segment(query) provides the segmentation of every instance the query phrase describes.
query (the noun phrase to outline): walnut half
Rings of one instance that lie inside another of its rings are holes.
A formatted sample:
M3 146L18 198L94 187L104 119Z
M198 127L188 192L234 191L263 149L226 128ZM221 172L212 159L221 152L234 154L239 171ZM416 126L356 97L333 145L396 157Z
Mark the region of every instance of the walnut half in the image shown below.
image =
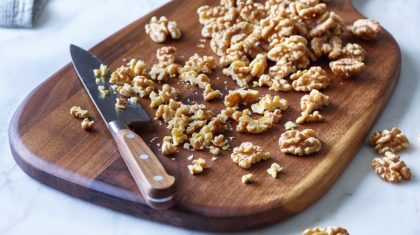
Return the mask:
M401 180L411 180L411 171L407 166L404 161L401 160L400 157L391 152L385 152L385 156L381 158L377 158L373 159L371 164L372 168L377 175L383 180L389 182L396 183L401 182Z
M317 227L309 229L306 229L303 233L302 231L302 235L349 235L349 232L345 229L337 226L333 226L331 227L323 228Z
M394 127L390 131L386 129L374 133L370 136L368 141L370 146L374 146L374 147L378 154L384 155L385 153L389 151L395 153L397 153L409 147L409 142L406 136L399 129Z
M231 158L233 162L238 164L241 168L247 169L251 167L253 163L254 164L262 160L266 160L270 158L270 154L271 153L262 151L262 148L250 142L243 142L239 147L235 147L231 155Z
M290 130L283 133L279 139L279 143L281 152L300 156L304 155L308 155L317 152L321 149L321 143L317 136L316 132L311 129L306 129L302 131L296 130Z

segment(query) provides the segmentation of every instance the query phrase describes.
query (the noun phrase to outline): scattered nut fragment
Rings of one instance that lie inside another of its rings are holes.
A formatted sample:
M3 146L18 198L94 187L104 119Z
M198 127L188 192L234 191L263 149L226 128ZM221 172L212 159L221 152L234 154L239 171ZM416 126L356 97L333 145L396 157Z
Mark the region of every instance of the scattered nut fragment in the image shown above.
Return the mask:
M297 124L291 121L287 121L284 125L285 129L287 130L291 130L295 129L297 125L295 125Z
M170 64L175 63L175 59L176 48L172 46L166 46L159 48L156 52L156 56L159 62L159 63L163 63Z
M233 107L237 106L241 104L249 104L257 100L258 98L259 92L256 90L239 88L239 89L234 90L230 90L228 95L225 97L224 104L228 107Z
M275 117L274 116L274 111L273 113L269 112L265 112L263 117L257 119L253 119L250 115L251 115L251 112L247 109L246 109L241 112L240 111L236 111L233 115L233 119L234 119L239 122L238 123L235 129L239 132L244 132L256 134L268 131L273 125ZM280 120L281 115L281 113L278 118L277 116L277 122L279 118Z
M260 54L258 54L253 61L249 64L251 77L252 76L254 77L258 77L261 76L264 72L267 66L267 64L266 55Z
M353 25L347 27L348 30L355 36L368 40L377 38L380 32L381 32L381 28L380 24L376 21L372 19L357 19L353 24Z
M262 114L266 111L272 112L277 109L281 110L282 111L287 109L288 108L288 104L287 100L283 99L282 99L277 95L273 97L271 94L266 94L265 96L261 98L259 102L251 105L251 108L254 113Z
M119 109L125 109L127 105L127 100L123 98L116 98L116 100L115 107Z
M147 67L144 61L142 60L140 60L133 58L129 61L128 65L130 69L131 72L136 76L148 76Z
M117 91L122 95L126 97L130 97L133 93L133 89L131 85L127 83L126 82L123 86L118 88Z
M177 147L171 143L172 137L170 136L165 136L163 139L163 141L161 149L162 153L167 156L172 155L177 152Z
M409 142L406 136L399 129L394 127L390 131L386 129L374 133L368 138L369 145L374 147L378 154L384 155L387 152L397 153L408 148L409 144Z
M402 181L400 180L411 180L411 173L410 169L406 166L405 162L401 160L399 156L389 151L384 154L385 156L380 158L378 157L372 160L372 165L371 163L372 168L377 175L383 180L388 182L397 183Z
M245 184L248 184L253 182L254 181L253 174L251 173L249 174L243 175L241 178L241 182Z
M317 122L325 120L323 116L317 110L321 108L329 105L329 97L323 94L317 90L312 90L309 95L304 95L301 99L300 103L302 112L300 117L297 118L296 123L300 124L305 123L313 122Z
M253 80L253 76L251 74L251 69L248 64L247 62L241 61L235 61L227 68L223 69L223 74L229 76L235 81L237 82L238 86L242 87L243 88L247 88L249 83Z
M273 178L277 178L278 174L283 170L283 167L277 163L273 163L270 167L271 168L267 169L267 173L273 177Z
M321 148L321 143L319 140L315 131L311 129L306 129L302 131L296 130L290 130L283 133L279 139L279 144L281 152L300 156L305 155L309 155L313 153L318 152Z
M204 169L205 169L207 165L205 160L201 158L197 158L199 159L193 160L193 165L188 165L189 172L193 175L202 173Z
M214 90L211 86L210 84L207 84L203 92L203 97L205 101L208 101L216 99L221 97L222 95L222 93L218 90Z
M218 155L220 152L220 148L212 146L209 147L209 152L214 155Z
M356 59L348 58L345 58L330 62L329 65L333 73L339 76L346 78L356 75L360 73L364 70L365 66L366 65L362 62Z
M130 84L135 75L134 74L130 68L126 66L122 66L118 68L113 72L112 73L109 82L109 83L119 85L125 85L123 84L128 83Z
M213 56L209 56L203 55L205 56L200 56L196 53L188 59L185 63L184 67L183 67L181 72L194 71L197 73L201 73L208 74L217 67L217 65L216 61Z
M345 229L337 226L333 226L333 227L322 228L318 227L307 229L301 233L303 234L301 235L349 235L349 232Z
M133 80L133 86L132 88L134 93L138 94L140 97L144 97L149 95L151 92L155 90L155 85L153 81L143 76L136 76Z
M99 88L98 89L102 97L103 96L104 97L108 95L109 94L109 90L105 89L105 87L101 85L97 87Z
M247 169L249 168L254 164L262 160L266 160L270 158L270 153L268 152L264 152L260 146L255 145L250 142L243 142L239 147L235 147L231 155L231 158L233 162L238 164L241 168Z
M301 113L301 117L300 115L296 120L296 123L300 124L307 123L317 122L321 122L325 120L325 117L318 112L320 111L314 111L313 113L309 113L304 111L304 112Z
M99 68L93 70L93 71L95 78L102 78L108 76L108 66L103 64L101 64Z
M149 97L151 101L150 106L151 108L155 108L162 104L166 103L170 101L170 99L177 99L178 95L178 91L174 88L167 84L165 84L161 87L163 88L157 92L159 93L157 93L153 91L150 93Z
M218 134L220 135L215 136L213 140L212 139L212 143L216 146L220 147L224 150L226 150L230 147L228 142L225 138L223 134Z
M322 69L322 68L318 66L313 66L315 67L312 67L308 70L302 70L295 73L290 76L290 78L293 82L292 83L292 87L297 91L305 91L305 92L314 90L315 89L320 90L318 89L323 89L327 88L331 81L331 80L327 75L326 71Z
M73 106L70 110L70 114L74 116L75 117L82 119L88 118L89 116L89 114L87 110L85 110L78 106Z
M155 16L153 16L150 20L149 24L146 24L145 28L146 34L148 34L152 41L159 43L165 42L168 36L169 36L173 39L179 39L181 36L181 31L177 25L178 24L174 21L168 21L168 20L165 16L161 16L159 19Z
M81 121L81 125L84 130L88 130L92 129L95 122L92 119L92 121L88 119L90 118L84 118L82 122Z

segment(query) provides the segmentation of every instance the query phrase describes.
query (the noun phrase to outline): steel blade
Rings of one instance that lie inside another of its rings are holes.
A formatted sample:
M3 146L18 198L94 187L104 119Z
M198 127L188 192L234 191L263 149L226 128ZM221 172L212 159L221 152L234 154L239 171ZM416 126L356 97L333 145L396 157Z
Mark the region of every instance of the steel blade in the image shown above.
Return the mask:
M126 109L119 109L114 106L118 95L111 90L109 86L108 79L105 79L105 83L101 85L110 90L109 94L105 97L101 95L98 89L98 84L96 84L96 79L94 75L93 70L99 67L102 63L98 58L87 51L75 45L70 45L70 51L74 67L83 85L103 118L107 124L114 121L121 121L130 124L137 122L144 122L149 120L149 117L142 107L138 104L135 105L127 104ZM112 73L109 70L109 75Z

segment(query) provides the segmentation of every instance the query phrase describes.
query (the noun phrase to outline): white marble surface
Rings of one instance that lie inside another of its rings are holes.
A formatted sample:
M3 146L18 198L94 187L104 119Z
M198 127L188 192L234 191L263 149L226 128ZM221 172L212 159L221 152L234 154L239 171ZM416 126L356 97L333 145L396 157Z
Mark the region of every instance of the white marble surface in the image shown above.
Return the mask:
M69 43L74 43L88 49L137 18L164 3L164 0L130 0L112 1L89 0L81 1L54 0L49 1L37 27L33 29L0 29L0 79L2 86L0 94L0 173L0 234L116 234L195 234L200 232L186 230L152 222L119 213L81 201L49 188L28 177L14 162L9 149L7 133L8 125L14 111L28 93L50 75L70 61L68 50ZM401 79L386 109L374 129L390 128L394 126L400 127L407 135L412 143L410 149L401 155L413 171L413 178L411 182L398 185L384 183L370 169L370 161L375 156L371 149L365 144L348 168L329 192L317 203L302 213L282 223L259 230L259 232L267 234L299 234L304 228L315 226L340 225L346 227L353 234L420 234L420 187L419 183L420 167L420 125L419 121L420 107L417 103L420 99L420 45L419 41L420 1L414 0L384 1L380 0L353 0L362 13L379 21L394 35L401 47L403 59L402 64Z

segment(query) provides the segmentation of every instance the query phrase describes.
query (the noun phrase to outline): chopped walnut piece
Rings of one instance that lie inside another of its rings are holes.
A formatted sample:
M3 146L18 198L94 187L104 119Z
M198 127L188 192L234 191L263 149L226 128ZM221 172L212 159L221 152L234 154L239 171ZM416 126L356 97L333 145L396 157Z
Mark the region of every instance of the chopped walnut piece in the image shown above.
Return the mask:
M328 58L332 60L336 59L341 55L342 49L342 45L343 43L341 38L337 36L328 37L327 35L323 35L325 36L318 37L314 37L311 41L311 48L316 58L318 58L322 56L323 55L328 55Z
M251 108L254 113L262 114L266 111L272 112L276 110L277 109L281 110L285 110L288 108L288 104L287 100L279 98L281 97L279 96L274 96L274 97L270 94L266 94L265 96L261 98L259 102L251 105Z
M188 59L185 63L184 67L182 68L182 72L190 71L194 71L197 73L203 73L208 74L217 67L217 64L215 59L211 56L200 56L196 53Z
M117 91L122 95L126 97L130 97L133 93L133 90L131 85L127 83L126 82L123 86L118 88Z
M223 66L227 66L231 64L236 61L240 61L244 63L245 64L249 64L249 60L243 51L231 50L228 49L226 55L221 56L219 60L219 63Z
M266 160L270 158L270 153L268 152L264 152L260 146L255 145L250 142L243 142L239 147L235 147L231 155L231 158L233 162L238 164L241 168L247 169L249 168L254 164L262 160Z
M269 68L269 75L275 80L285 79L288 76L296 71L296 66L294 66L291 62L278 61L275 65ZM290 86L290 89L287 89L290 90L291 88ZM284 91L288 91L286 90L284 90Z
M115 107L119 109L125 109L127 105L127 100L123 98L116 98L116 100Z
M224 69L223 70L223 74L232 77L233 80L237 82L237 83L240 87L247 88L249 83L253 80L253 76L251 74L251 69L247 63L243 61L236 61L232 63L231 63L229 67Z
M155 90L155 85L153 81L143 76L136 76L133 80L133 86L132 88L134 93L138 94L140 97L144 97L149 95L151 92Z
M310 91L316 89L323 89L327 88L331 81L331 80L327 75L326 71L322 69L322 68L318 66L314 66L307 70L302 70L295 73L290 76L290 78L293 82L292 83L292 87L297 91L306 91L304 92Z
M304 111L304 112L301 113L301 116L296 119L296 123L300 124L305 123L317 122L321 122L325 120L324 116L323 116L318 112L320 111L314 111L313 113L309 113Z
M267 173L273 177L273 178L277 178L278 174L283 170L283 167L277 163L273 163L270 167L271 168L267 169Z
M258 98L259 92L256 90L239 88L241 89L231 90L230 90L228 95L225 97L224 104L228 107L233 107L237 106L241 104L249 104L252 102L256 101Z
M146 65L144 61L135 59L131 59L128 65L132 73L137 76L147 76L148 74Z
M202 173L203 171L207 166L205 159L199 158L195 160L193 160L193 165L188 165L189 172L193 175Z
M98 91L100 92L101 96L105 97L106 96L109 94L109 90L105 89L105 87L101 85L99 86L98 87Z
M287 130L291 130L295 129L297 125L295 125L297 124L291 121L287 121L284 125L285 129Z
M220 148L212 146L209 146L209 152L214 155L218 155L220 152Z
M283 133L279 139L279 143L281 152L300 156L304 155L308 155L317 152L321 149L321 143L318 138L314 130L310 129L306 129L302 131L296 130L290 130Z
M261 76L264 72L267 66L267 64L266 55L260 54L258 54L253 61L249 64L251 77L252 76L254 77L258 77Z
M264 86L268 86L270 90L279 91L288 91L292 89L292 87L288 81L284 79L282 79L278 77L273 77L269 75L264 74L262 75L261 75L258 81L258 83L256 83L256 86L262 87Z
M161 149L162 153L167 156L175 154L177 150L177 147L171 143L172 137L170 136L165 136L163 139L163 141Z
M241 182L245 184L248 184L253 182L254 180L252 172L251 174L247 174L242 176L241 178Z
M317 90L312 90L309 94L302 96L300 103L301 109L303 111L310 113L321 108L329 105L329 96L327 96Z
M209 126L203 126L199 132L193 133L190 139L190 143L193 148L193 149L200 150L204 149L204 148L208 147L213 139L213 134L211 131Z
M88 118L89 116L89 114L87 110L85 110L78 106L72 106L70 110L70 114L74 116L75 117L82 119Z
M333 226L333 227L322 228L318 227L307 229L303 232L302 231L302 235L349 235L349 232L345 229L337 226Z
M165 46L158 49L157 48L156 56L159 62L160 63L171 64L175 63L175 59L176 48L172 46Z
M159 63L153 65L149 73L152 80L163 81L176 77L179 73L180 68L181 69L180 65L173 63L167 64L169 63Z
M374 146L374 147L378 154L384 155L385 153L389 151L390 152L397 153L408 148L409 144L409 142L406 136L399 129L394 127L390 131L386 129L374 133L370 136L368 141L370 146Z
M343 19L335 13L331 11L332 12L325 12L322 16L318 18L316 22L316 26L312 28L309 32L310 37L317 37L322 36L326 34L331 33L336 35L340 35L345 29L345 24Z
M357 19L353 24L353 25L347 27L348 30L355 36L368 40L377 38L380 32L381 32L381 28L380 24L376 21L372 19Z
M123 66L121 66L112 73L110 78L109 83L111 83L119 85L123 85L126 83L131 83L132 79L134 78L134 74L129 67Z
M221 97L222 95L222 93L218 90L214 90L211 86L210 84L207 84L203 92L203 96L205 101L208 101L216 99Z
M365 66L365 64L357 59L348 58L345 58L330 62L329 65L333 73L339 76L346 78L356 75L360 73L364 70Z
M223 148L221 149L227 150L229 148L229 144L227 140L225 138L223 134L222 134L215 136L213 140L212 139L212 143L216 146Z
M387 151L384 157L378 158L373 159L371 164L372 168L377 175L383 180L389 182L396 183L401 182L401 180L411 180L411 173L410 169L406 166L405 162L401 160L399 156L391 152Z
M102 78L108 76L108 66L103 64L101 64L99 68L93 70L93 71L95 78Z
M210 81L209 77L205 74L199 74L195 71L185 71L187 72L182 72L180 75L180 79L183 81L188 83L194 86L194 85L199 87L203 89L208 85Z
M265 132L272 128L274 121L274 117L273 113L269 112L265 112L263 117L262 117L258 119L254 119L250 116L250 112L247 108L242 112L237 112L237 113L234 118L238 121L236 128L237 132L244 132L257 134L260 133ZM277 119L281 119L278 116Z
M269 59L273 61L280 62L278 61L290 62L299 68L306 68L310 63L309 59L307 55L307 41L305 37L294 35L289 37L283 38L276 44L274 46L267 54Z
M157 92L159 93L154 92L154 91L150 93L149 97L151 100L150 106L151 108L155 108L164 103L166 103L170 101L170 99L176 99L178 96L178 91L174 88L167 84L165 84L161 87L163 88Z
M81 126L84 130L88 130L92 129L95 122L92 119L92 121L88 119L90 118L84 118L82 122L81 121Z
M165 16L161 16L159 19L155 16L153 16L150 20L149 24L146 24L145 28L146 34L148 34L152 41L159 43L165 42L168 36L169 36L173 39L179 39L181 36L181 31L177 25L178 24L174 21L168 21L168 20Z

